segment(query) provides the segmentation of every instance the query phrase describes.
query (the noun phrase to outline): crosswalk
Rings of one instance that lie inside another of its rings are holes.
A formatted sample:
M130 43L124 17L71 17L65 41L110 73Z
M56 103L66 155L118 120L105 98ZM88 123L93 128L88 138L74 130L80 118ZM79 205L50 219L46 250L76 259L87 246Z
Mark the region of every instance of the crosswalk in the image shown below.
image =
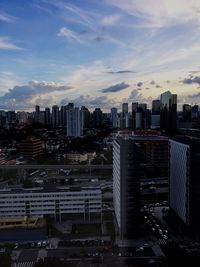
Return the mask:
M158 242L159 245L166 245L168 242L164 239L159 239Z
M34 264L34 262L18 262L16 265L16 267L32 267Z

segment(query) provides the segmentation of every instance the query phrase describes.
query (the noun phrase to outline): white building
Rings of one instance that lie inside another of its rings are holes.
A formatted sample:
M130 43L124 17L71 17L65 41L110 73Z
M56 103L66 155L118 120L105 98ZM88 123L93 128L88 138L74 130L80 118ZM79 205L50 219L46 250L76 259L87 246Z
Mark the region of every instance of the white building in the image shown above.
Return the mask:
M38 188L24 189L8 189L0 190L0 218L8 218L25 217L23 216L32 217L44 217L49 215L57 220L61 220L63 215L70 214L82 214L88 217L92 213L101 213L102 201L102 195L101 191L99 187L95 187L81 188L76 187L72 188L66 187L58 187L51 190L48 190L42 187Z
M186 136L178 137L170 141L169 154L170 158L169 163L170 163L169 178L169 198L170 208L172 212L178 216L181 222L192 232L196 235L196 234L200 235L200 231L199 227L200 223L200 211L199 207L200 201L200 160L200 139L192 137Z
M67 125L67 136L72 137L79 137L83 135L83 131L82 118L82 114L78 107L74 108L70 108L70 109L66 111Z
M187 176L189 165L187 165L189 153L189 149L190 149L189 145L172 140L171 139L169 143L170 147L170 191L169 189L170 195L170 206L183 221L184 223L188 224L188 208L190 208L186 205L189 194L189 190L187 190L189 185L188 177Z

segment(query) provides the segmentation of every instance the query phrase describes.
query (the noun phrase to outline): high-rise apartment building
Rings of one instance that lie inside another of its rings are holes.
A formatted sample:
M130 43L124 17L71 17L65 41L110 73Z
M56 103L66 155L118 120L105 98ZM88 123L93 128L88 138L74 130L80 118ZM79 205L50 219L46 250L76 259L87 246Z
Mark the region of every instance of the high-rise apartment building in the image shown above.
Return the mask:
M184 122L190 122L191 120L191 114L192 106L188 104L184 104L182 107L182 118Z
M160 100L153 100L152 102L152 106L151 121L151 128L153 129L160 128L160 108L161 110L160 106L161 106Z
M71 108L66 111L67 129L67 136L72 137L79 137L83 135L83 130L82 119L81 112L78 107L74 107L76 108Z
M45 125L50 125L51 123L51 117L50 108L46 107L45 110Z
M38 105L36 105L35 108L34 121L37 122L39 121L40 110L40 106Z
M113 148L113 195L114 207L115 215L119 231L119 235L121 240L129 240L134 239L138 232L139 227L140 205L140 175L139 158L139 154L138 147L133 140L120 137L114 141Z
M55 106L52 106L52 126L55 127L59 126L59 107L57 105L53 105Z
M112 126L113 128L117 128L118 126L118 117L117 108L113 107L112 109L111 107L111 118Z
M122 103L122 113L125 113L123 114L128 113L128 103Z
M90 126L91 120L91 115L89 109L84 106L82 106L81 109L82 123L83 127L87 127L86 128Z
M200 234L200 228L199 230L200 220L200 211L199 207L200 199L200 148L200 139L189 137L180 137L175 139L171 139L169 143L169 161L170 165L169 172L169 199L171 211L177 215L182 223L187 226L190 231Z
M93 113L93 122L95 127L98 127L102 125L103 121L103 113L101 109L99 108L95 108L94 112Z

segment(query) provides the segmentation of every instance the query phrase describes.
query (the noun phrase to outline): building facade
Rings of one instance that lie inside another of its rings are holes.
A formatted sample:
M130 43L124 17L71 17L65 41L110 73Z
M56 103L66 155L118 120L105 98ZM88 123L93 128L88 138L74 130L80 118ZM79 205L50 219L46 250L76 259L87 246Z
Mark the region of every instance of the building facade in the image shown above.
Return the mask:
M67 136L72 137L79 137L83 135L83 131L82 118L82 114L78 107L74 107L76 108L71 108L66 111L67 129Z
M138 154L138 148L133 140L120 137L114 141L113 146L113 199L115 215L119 231L119 235L121 240L130 240L137 236L138 231L139 227L140 207L140 171Z
M170 208L188 228L190 231L200 233L199 227L200 223L200 212L199 208L200 198L200 181L199 177L200 171L200 139L189 137L181 137L169 141L169 154L170 158L169 161L170 165L169 172L170 170L169 181L169 194Z
M8 189L0 190L0 218L10 218L23 217L25 216L29 218L36 217L45 217L48 215L55 218L55 220L62 220L62 217L67 214L83 214L84 217L88 216L93 213L101 213L102 201L102 196L100 188L96 187L92 188L80 188L58 187L51 190L47 189L40 187L42 188L20 189Z

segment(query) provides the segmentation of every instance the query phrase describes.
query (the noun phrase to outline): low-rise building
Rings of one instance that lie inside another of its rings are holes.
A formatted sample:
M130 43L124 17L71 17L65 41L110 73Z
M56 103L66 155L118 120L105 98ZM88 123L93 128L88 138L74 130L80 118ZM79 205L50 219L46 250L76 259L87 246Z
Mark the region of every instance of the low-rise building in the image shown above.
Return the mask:
M0 218L10 218L23 217L34 218L41 217L45 218L47 216L54 217L56 221L61 221L63 216L67 214L83 214L84 218L88 218L92 213L101 213L102 201L102 195L100 187L89 187L85 188L60 186L60 187L47 188L43 187L26 189L8 189L0 190Z

